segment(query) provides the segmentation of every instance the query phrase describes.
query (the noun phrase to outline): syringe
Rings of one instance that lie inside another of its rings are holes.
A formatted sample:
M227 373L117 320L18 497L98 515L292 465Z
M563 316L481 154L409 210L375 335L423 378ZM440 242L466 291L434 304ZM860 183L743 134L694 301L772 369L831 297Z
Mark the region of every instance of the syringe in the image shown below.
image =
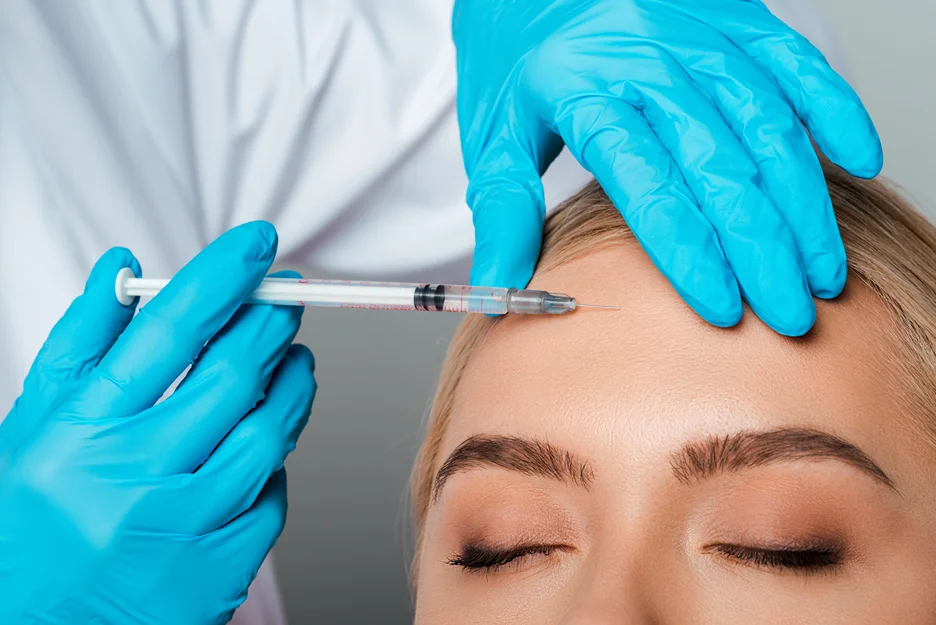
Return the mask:
M287 278L265 278L246 301L250 303L323 307L357 308L380 310L401 310L497 314L513 313L526 314L562 314L583 306L608 308L612 307L577 304L575 299L565 294L536 290L520 290L513 288L481 287L469 286L299 279ZM167 284L169 280L136 278L130 268L124 268L118 274L116 282L116 297L122 304L129 305L136 296L154 296Z

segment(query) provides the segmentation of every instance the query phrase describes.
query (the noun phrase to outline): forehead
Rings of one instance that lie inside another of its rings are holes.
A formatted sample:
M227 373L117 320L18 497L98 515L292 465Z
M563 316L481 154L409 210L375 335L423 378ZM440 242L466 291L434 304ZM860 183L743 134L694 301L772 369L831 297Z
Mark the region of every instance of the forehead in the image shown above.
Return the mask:
M443 444L443 457L468 436L489 432L578 439L644 437L658 438L662 430L679 439L742 428L810 426L837 433L860 445L887 435L893 427L895 380L892 372L892 323L882 303L855 279L850 280L845 294L833 302L819 302L816 328L805 338L793 339L775 334L746 309L743 321L733 329L713 328L696 316L681 300L636 244L621 244L586 255L536 277L530 287L568 293L582 302L621 306L619 311L584 309L559 317L512 317L502 318L473 354L457 391L451 422Z

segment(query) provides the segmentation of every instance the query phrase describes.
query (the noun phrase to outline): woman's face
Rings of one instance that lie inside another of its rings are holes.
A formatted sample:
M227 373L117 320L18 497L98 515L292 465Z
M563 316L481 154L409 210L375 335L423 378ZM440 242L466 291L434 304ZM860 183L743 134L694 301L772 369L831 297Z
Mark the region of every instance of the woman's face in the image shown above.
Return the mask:
M891 324L880 302L853 278L844 297L819 305L818 323L807 339L788 339L772 333L749 312L738 327L728 330L708 327L684 305L636 245L622 245L590 254L538 277L530 287L572 294L582 302L619 305L620 311L583 310L558 318L504 318L471 357L439 455L436 495L428 513L419 564L417 623L933 623L936 617L936 458L902 417L902 389L889 359Z

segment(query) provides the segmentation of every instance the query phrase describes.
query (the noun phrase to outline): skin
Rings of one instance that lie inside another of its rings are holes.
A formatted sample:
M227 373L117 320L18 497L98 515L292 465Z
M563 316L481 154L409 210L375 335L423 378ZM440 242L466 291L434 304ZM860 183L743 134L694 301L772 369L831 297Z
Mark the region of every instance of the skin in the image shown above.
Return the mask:
M880 301L855 278L838 300L818 303L818 325L805 339L779 337L749 313L733 330L716 329L699 320L671 289L637 245L623 244L589 254L535 278L531 287L573 294L582 302L621 306L619 311L580 310L560 318L503 318L473 356L462 381L436 469L467 438L480 435L511 435L545 441L586 461L593 480L587 486L485 465L450 475L429 510L419 565L416 623L933 623L936 619L936 453L909 427L895 398L903 392L892 368L892 323ZM787 459L682 483L674 474L670 459L683 445L715 435L766 431L784 427L810 428L832 434L861 449L892 481L893 489L846 462L833 458ZM814 545L817 541L839 549L839 564L809 570L760 565L712 549L716 543L751 548ZM471 544L503 550L528 545L553 545L551 552L527 554L497 569L466 569L448 562Z

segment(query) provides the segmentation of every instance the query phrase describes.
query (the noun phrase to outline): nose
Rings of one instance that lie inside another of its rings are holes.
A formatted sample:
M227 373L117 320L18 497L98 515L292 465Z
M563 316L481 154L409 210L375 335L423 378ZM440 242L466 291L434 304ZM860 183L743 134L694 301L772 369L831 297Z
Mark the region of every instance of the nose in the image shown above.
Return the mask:
M642 595L637 584L619 578L602 580L592 579L585 583L587 587L581 587L560 621L561 625L658 625L662 622L654 615L646 596Z
M610 603L605 605L583 605L577 606L568 612L560 622L564 625L656 625L658 622L642 610Z

